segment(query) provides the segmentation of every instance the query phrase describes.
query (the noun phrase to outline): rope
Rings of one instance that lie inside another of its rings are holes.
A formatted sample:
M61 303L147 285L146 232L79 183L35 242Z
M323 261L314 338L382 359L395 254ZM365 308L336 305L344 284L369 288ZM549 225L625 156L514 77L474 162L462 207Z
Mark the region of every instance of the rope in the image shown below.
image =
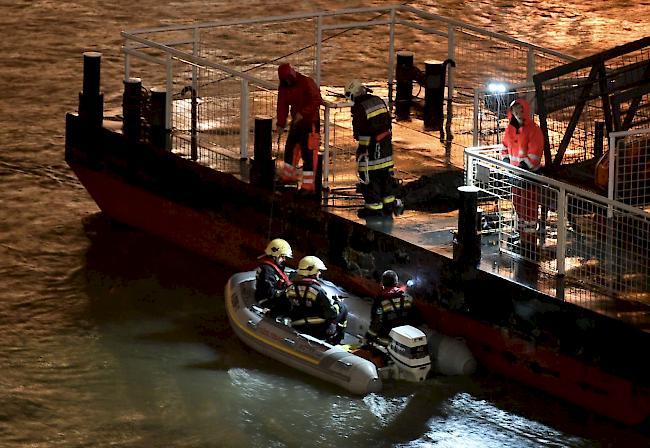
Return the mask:
M267 237L267 241L271 241L271 234L273 217L274 205L275 200L276 192L277 177L275 171L275 167L274 165L273 182L270 211L269 216L269 220ZM280 150L280 145L282 133L277 137L276 143L277 147L276 154L279 154Z

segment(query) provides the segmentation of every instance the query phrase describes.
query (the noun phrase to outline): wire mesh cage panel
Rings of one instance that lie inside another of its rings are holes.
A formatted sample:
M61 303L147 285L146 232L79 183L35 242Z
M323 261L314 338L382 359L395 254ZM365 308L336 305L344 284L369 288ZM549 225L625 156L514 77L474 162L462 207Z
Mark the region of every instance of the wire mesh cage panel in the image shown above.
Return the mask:
M545 272L564 275L571 282L603 290L615 296L650 298L650 214L626 205L553 180L546 177L513 168L499 160L500 145L466 149L467 183L481 188L481 205L485 227L498 230L500 251L533 261Z
M612 134L614 153L613 157L614 161L613 180L614 178L613 199L650 211L650 129L630 131Z

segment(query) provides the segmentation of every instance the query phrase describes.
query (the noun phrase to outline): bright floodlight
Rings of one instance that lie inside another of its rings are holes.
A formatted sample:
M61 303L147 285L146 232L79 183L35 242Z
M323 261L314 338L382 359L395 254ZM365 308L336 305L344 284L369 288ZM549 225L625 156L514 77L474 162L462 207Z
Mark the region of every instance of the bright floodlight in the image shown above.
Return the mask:
M489 91L493 93L504 93L508 90L506 84L498 82L492 82L487 85L488 91Z

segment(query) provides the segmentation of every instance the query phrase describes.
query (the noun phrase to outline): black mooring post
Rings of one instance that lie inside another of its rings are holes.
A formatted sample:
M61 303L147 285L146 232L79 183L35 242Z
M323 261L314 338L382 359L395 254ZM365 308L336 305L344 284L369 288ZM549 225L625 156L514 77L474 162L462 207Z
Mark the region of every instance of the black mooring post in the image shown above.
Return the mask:
M395 113L398 120L410 120L410 111L412 99L413 76L414 54L409 51L397 51L396 71L395 75L396 83Z
M80 118L90 125L100 127L103 122L103 95L100 90L100 80L101 52L83 52L83 89L79 94L79 114Z
M166 124L167 94L165 89L155 87L151 89L149 104L150 113L149 117L150 125L150 133L149 138L151 144L159 148L167 150L171 150L171 136Z
M597 158L603 155L604 140L604 133L605 123L602 121L595 121L594 144L594 157Z
M123 134L130 140L136 141L140 139L141 131L142 101L142 83L140 78L130 78L124 81L123 108Z
M454 244L453 260L463 266L470 267L477 267L480 261L481 254L479 225L480 221L480 215L477 209L479 188L472 186L462 186L458 188L460 199L458 219L458 230Z
M444 72L444 66L442 61L435 61L429 60L425 62L425 92L423 118L424 130L434 130L443 132L443 111L445 79Z
M273 118L266 116L256 116L254 128L254 157L251 168L251 182L265 188L272 188L275 174L275 163L272 154L272 139L273 129L272 131Z

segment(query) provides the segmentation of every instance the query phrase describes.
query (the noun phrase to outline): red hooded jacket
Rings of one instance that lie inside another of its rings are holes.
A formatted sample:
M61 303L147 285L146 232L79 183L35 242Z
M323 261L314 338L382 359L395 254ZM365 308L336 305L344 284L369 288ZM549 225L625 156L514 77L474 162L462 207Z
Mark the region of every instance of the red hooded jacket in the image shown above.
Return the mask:
M292 119L299 113L303 116L303 125L311 127L311 124L318 121L320 105L323 103L319 88L313 79L300 73L296 72L295 82L290 86L279 86L277 106L277 126L284 128L287 123L287 118L290 106Z
M522 105L524 120L523 124L519 124L512 114L512 105L508 110L507 116L509 123L505 131L503 139L504 148L502 152L502 156L510 158L510 163L514 166L518 166L525 161L526 165L533 171L537 171L540 167L544 146L544 140L542 132L538 125L534 122L531 116L529 103L524 98L519 98L512 103L518 103Z

